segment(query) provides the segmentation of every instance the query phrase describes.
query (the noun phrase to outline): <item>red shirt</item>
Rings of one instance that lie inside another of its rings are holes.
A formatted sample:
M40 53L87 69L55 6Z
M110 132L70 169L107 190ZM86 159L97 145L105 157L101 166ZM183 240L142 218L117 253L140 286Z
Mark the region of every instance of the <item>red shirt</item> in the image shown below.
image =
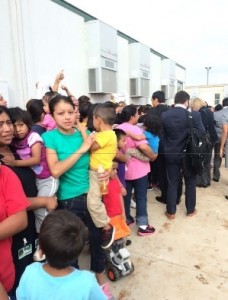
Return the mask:
M121 189L119 181L117 178L112 178L114 179L110 179L108 185L108 194L107 194L103 196L103 200L107 213L107 215L111 218L115 216L120 215L122 214L122 210L120 198L121 194Z
M19 180L12 170L5 166L0 166L0 223L12 215L26 209L30 204L25 195L23 189ZM0 281L3 285L7 292L11 290L13 286L14 282L15 273L12 255L11 252L11 238L7 238L0 241Z

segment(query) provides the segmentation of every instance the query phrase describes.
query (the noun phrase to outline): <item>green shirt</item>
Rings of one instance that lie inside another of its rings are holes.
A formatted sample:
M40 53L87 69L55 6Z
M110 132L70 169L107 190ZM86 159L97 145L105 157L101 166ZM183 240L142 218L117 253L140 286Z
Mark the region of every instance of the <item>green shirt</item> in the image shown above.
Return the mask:
M57 194L58 200L63 200L81 195L88 192L89 186L89 175L88 171L89 167L89 153L87 152L81 156L75 164L63 174L59 177L59 188ZM45 147L56 151L59 161L66 160L69 156L80 148L83 142L82 136L80 132L76 130L73 134L67 135L62 133L57 129L43 133L42 137L44 141Z

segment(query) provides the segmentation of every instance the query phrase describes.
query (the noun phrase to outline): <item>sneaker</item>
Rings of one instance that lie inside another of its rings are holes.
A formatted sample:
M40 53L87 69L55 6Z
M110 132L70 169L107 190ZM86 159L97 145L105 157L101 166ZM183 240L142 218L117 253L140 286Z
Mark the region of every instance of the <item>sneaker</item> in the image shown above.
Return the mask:
M109 289L109 283L105 283L105 284L101 286L103 292L107 298L109 300L115 300L114 296L112 295Z
M110 229L106 230L103 229L102 231L101 240L101 246L104 250L105 249L109 248L112 244L114 240L115 232L115 227L114 227L110 224L108 224L112 227Z
M43 255L40 249L39 246L38 246L33 256L33 260L37 262L43 261L47 258L46 257L44 253Z
M138 235L141 236L145 236L153 234L155 232L155 228L150 225L147 225L146 229L143 229L139 227L138 230Z
M130 207L135 209L136 207L136 202L132 199L131 198Z

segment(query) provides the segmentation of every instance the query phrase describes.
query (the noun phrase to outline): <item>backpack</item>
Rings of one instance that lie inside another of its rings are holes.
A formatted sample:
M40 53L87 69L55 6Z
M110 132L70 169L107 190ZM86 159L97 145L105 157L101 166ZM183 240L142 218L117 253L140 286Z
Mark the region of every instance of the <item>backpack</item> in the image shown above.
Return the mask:
M197 129L193 127L193 122L191 113L187 112L187 117L188 135L182 154L182 164L183 174L187 176L194 175L192 174L198 175L202 175L205 168L210 162L211 143L208 132L206 135L202 136L202 133Z

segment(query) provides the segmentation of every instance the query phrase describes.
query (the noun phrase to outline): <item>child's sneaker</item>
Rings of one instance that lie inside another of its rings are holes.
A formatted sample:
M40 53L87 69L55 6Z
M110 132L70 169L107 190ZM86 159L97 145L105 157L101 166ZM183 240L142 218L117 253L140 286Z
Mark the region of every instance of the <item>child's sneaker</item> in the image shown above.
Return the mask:
M136 207L136 203L132 198L130 202L130 207L135 209Z
M153 234L155 232L155 228L149 225L147 225L146 229L143 229L139 227L138 230L138 235L141 236L145 236Z
M109 300L115 300L114 296L112 295L109 289L109 283L105 283L105 284L101 286L103 292L107 298Z
M115 227L114 227L110 224L108 224L112 227L110 229L106 230L103 229L102 231L101 240L101 246L104 250L105 249L109 248L112 244L114 240L115 232Z

